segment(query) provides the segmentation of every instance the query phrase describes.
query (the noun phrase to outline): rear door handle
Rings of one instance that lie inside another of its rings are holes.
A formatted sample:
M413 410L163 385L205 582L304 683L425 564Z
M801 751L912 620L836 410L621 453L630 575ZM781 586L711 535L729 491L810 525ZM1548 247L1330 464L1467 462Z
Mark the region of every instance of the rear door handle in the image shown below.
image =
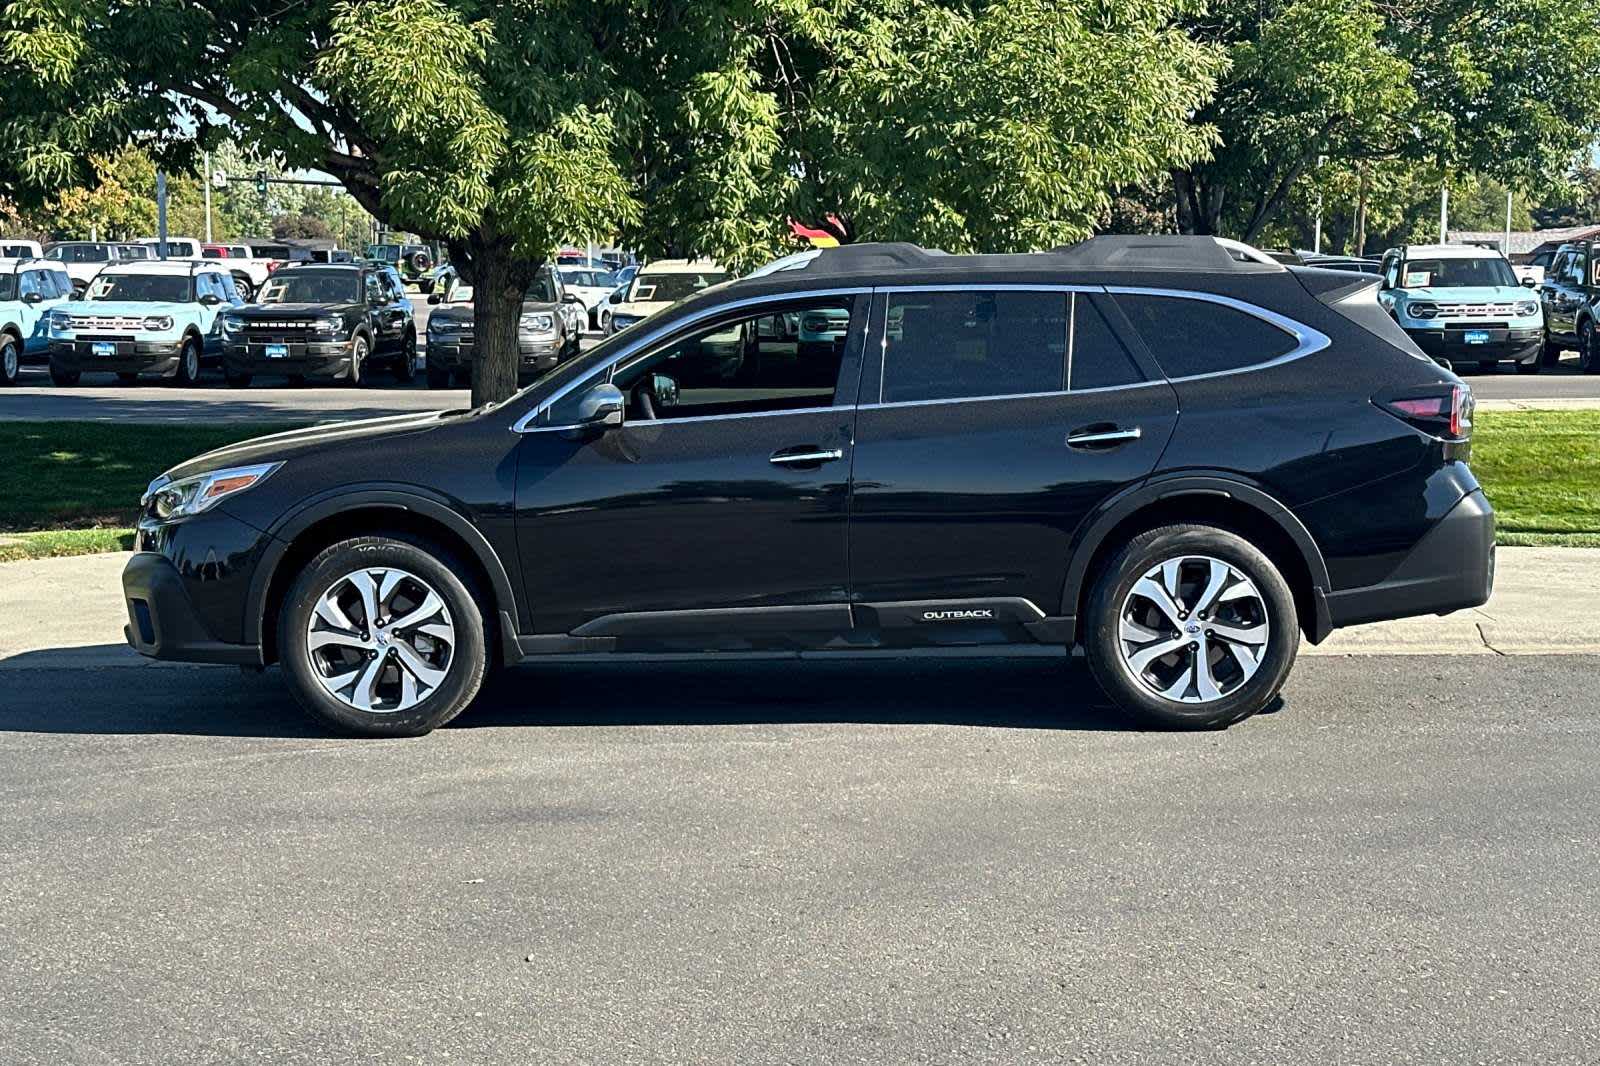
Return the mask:
M1066 442L1069 447L1090 449L1112 447L1138 440L1143 435L1140 427L1091 426L1074 431L1068 435Z
M816 465L841 459L843 455L842 449L826 449L813 445L779 450L771 455L769 462L776 465Z

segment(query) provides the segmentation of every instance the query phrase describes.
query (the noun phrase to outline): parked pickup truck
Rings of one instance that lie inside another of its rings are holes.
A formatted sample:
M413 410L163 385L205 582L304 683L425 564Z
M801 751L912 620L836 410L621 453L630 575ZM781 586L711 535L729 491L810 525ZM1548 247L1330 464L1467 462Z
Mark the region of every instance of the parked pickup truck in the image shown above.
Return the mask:
M144 261L154 258L146 245L88 241L68 241L49 244L42 255L45 259L60 265L70 277L75 296L80 296L99 273L110 264Z
M226 260L221 265L229 271L241 296L248 302L256 296L276 269L289 262L310 257L304 253L297 255L289 246L277 243L246 241L239 242L207 244L202 247L202 258Z

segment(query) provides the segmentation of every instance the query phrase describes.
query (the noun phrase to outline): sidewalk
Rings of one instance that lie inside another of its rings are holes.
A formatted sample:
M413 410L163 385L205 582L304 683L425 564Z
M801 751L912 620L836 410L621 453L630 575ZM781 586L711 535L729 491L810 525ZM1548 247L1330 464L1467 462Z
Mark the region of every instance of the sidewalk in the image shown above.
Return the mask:
M1565 548L1500 548L1495 594L1486 606L1442 617L1428 616L1339 630L1320 647L1302 644L1301 655L1527 655L1573 653L1600 654L1600 634L1589 603L1600 589L1600 550ZM0 564L0 669L75 666L155 668L171 667L142 658L124 645L122 631L126 618L119 577L127 554L110 554Z

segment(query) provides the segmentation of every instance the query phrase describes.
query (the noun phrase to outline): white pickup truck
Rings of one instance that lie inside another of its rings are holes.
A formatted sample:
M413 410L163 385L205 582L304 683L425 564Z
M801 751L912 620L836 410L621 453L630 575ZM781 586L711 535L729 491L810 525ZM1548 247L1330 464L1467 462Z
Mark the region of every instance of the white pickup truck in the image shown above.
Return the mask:
M280 243L248 241L204 244L201 251L202 258L218 260L234 278L236 288L243 299L251 301L278 267L297 258L290 246Z

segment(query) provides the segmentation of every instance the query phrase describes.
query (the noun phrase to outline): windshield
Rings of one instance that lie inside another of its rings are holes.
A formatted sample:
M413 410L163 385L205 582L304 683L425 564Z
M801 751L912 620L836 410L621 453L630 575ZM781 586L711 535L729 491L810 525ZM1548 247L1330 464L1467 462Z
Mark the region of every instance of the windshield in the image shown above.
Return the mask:
M360 302L359 279L354 271L342 272L295 272L273 276L266 284L258 301L263 304L290 303L312 303L323 304Z
M563 269L562 278L569 285L592 287L614 288L616 284L609 273L599 271L582 269Z
M465 284L459 284L449 291L443 302L448 305L470 305L473 300L473 287Z
M713 285L723 282L727 276L724 271L697 271L665 273L644 273L635 277L628 299L632 301L657 302L673 302L693 295Z
M1401 287L1409 289L1420 288L1487 287L1516 287L1518 283L1509 265L1503 258L1454 258L1407 260L1401 270Z
M87 295L88 300L110 300L136 302L162 302L183 303L192 302L192 280L189 276L172 274L107 274L101 273L90 285Z
M554 282L549 270L541 270L525 293L524 299L528 302L556 303L556 296Z

